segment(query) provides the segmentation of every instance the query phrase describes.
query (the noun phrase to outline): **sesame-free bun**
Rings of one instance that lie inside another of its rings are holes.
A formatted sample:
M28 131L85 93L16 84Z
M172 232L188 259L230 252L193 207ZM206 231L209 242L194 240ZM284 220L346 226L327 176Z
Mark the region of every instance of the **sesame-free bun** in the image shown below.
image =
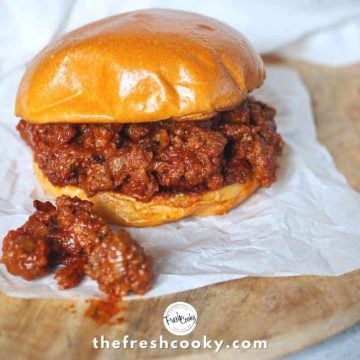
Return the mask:
M16 115L30 122L37 123L107 123L111 122L128 123L157 121L166 119L199 120L213 116L216 112L231 109L243 101L249 92L262 84L265 74L262 60L245 38L233 28L214 19L190 12L160 9L153 9L130 12L114 16L92 23L66 34L43 49L29 65L18 90L16 104Z
M65 187L54 186L44 175L36 163L34 161L33 165L35 175L42 186L47 193L55 197L62 195L76 196L84 200L88 200L94 203L96 211L106 220L112 223L127 226L140 227L153 226L178 220L192 215L201 216L224 214L247 198L257 189L258 185L257 181L253 178L244 184L233 184L214 191L207 191L197 194L191 193L187 194L183 193L176 194L166 197L156 197L148 202L141 202L129 196L114 192L100 192L91 197L87 197L83 190L74 186L63 186Z

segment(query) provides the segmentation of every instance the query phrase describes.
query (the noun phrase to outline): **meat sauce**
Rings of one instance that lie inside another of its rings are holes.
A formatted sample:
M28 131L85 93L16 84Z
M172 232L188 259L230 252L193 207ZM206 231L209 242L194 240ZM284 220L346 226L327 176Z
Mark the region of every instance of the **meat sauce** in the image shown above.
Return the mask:
M22 137L33 149L35 160L43 172L53 184L59 186L74 185L83 189L90 196L102 191L113 191L132 196L141 201L148 201L159 195L177 192L197 192L207 190L215 190L229 184L246 182L250 177L255 176L261 186L268 187L276 180L277 158L282 152L283 142L274 122L275 110L263 103L249 99L233 110L224 112L207 121L174 121L170 120L151 123L123 124L50 124L40 125L21 120L17 127Z
M56 199L56 206L49 202L34 201L35 212L29 218L25 224L15 230L11 230L4 239L2 261L10 273L22 277L27 280L37 279L50 273L55 269L55 278L60 289L69 289L79 284L85 275L97 281L100 289L112 298L118 298L129 293L143 294L152 287L153 282L152 259L144 254L143 250L130 236L125 230L114 232L95 211L91 202L65 196Z

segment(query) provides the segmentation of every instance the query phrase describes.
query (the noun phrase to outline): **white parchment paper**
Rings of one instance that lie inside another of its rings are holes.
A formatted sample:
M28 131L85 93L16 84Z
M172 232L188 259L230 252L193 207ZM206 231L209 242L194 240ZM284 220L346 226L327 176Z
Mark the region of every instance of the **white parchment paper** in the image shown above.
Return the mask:
M149 297L162 295L247 276L275 276L311 274L316 275L337 275L360 268L360 194L351 189L342 175L337 171L327 150L317 142L309 96L298 75L292 70L276 67L267 68L268 74L266 82L254 95L258 98L276 107L278 129L286 143L277 182L268 189L261 189L240 206L223 216L214 216L203 218L191 218L178 222L151 228L129 229L133 237L140 242L155 259L157 278L154 288L145 296ZM21 225L32 211L32 202L34 198L44 199L48 198L36 184L31 167L31 153L15 131L16 120L12 113L11 100L15 95L18 78L16 74L0 85L0 92L9 102L1 107L0 145L1 157L0 190L0 239L9 231ZM0 264L0 289L10 295L21 297L86 297L100 294L94 281L88 279L75 289L59 292L51 275L36 281L29 282L8 274L4 266Z

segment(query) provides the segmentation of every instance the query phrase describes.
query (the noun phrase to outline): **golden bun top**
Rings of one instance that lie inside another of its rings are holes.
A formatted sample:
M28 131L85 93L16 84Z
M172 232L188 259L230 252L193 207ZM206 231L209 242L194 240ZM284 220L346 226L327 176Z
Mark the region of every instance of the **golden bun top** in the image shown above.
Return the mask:
M79 123L100 123L117 122L121 123L158 121L171 118L179 120L191 120L208 118L220 111L231 109L243 101L249 92L262 84L265 74L262 60L243 35L227 25L214 19L190 12L161 9L152 9L131 12L109 17L77 29L63 36L43 49L28 66L18 90L16 104L16 115L34 123L54 123L58 122Z

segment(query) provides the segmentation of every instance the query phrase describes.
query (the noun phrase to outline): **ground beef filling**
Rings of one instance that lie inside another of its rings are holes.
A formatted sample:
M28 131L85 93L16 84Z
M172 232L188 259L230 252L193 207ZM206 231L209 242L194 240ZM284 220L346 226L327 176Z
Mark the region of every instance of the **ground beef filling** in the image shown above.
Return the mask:
M141 201L149 201L155 196L177 192L197 192L207 190L215 190L229 184L242 183L255 176L261 186L268 187L276 180L277 158L282 152L283 142L274 122L275 110L267 105L250 98L233 110L224 112L207 121L163 121L152 123L126 124L55 124L37 125L21 120L17 127L22 137L33 148L35 160L43 172L53 184L59 186L74 185L83 189L90 196L102 191L114 191L132 196Z
M113 297L118 298L129 293L143 294L152 287L153 282L152 259L145 254L143 249L123 230L113 231L95 211L92 203L75 197L61 196L56 201L55 206L50 202L33 201L36 210L22 226L15 230L11 230L3 240L3 253L1 261L10 273L22 277L27 280L33 280L44 276L55 270L55 278L60 289L68 289L77 285L87 275L98 282L100 290Z

